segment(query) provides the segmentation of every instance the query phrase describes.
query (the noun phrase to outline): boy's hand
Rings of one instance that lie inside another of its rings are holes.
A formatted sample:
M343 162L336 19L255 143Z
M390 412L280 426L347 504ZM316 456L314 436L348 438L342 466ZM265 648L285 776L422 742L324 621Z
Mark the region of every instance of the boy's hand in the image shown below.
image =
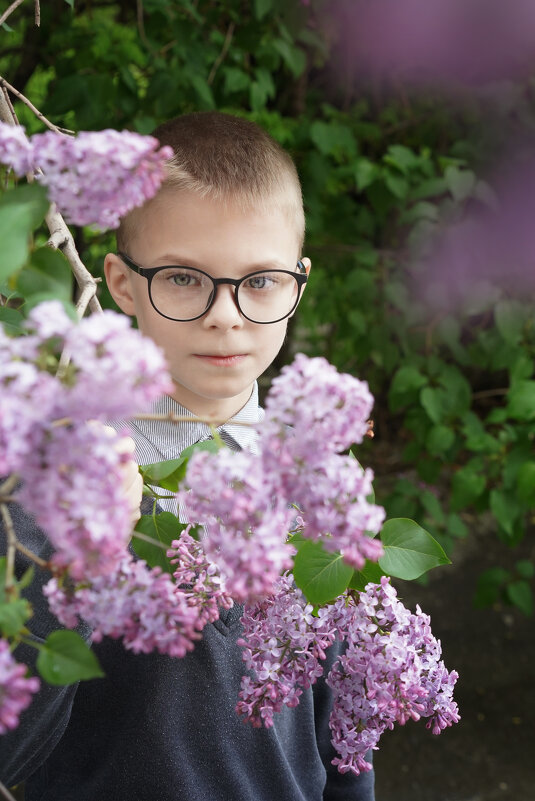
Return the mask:
M122 484L122 488L129 505L131 518L132 530L141 516L140 503L141 505L143 486L143 480L135 460L132 458L121 466ZM116 443L115 447L117 452L121 454L133 454L135 451L135 444L133 439L128 436L122 436ZM110 426L102 426L110 437L116 436L116 431ZM89 424L96 426L103 425L93 420Z
M132 457L129 461L122 465L121 469L122 475L122 487L130 509L132 528L133 529L141 516L140 506L142 498L143 484L143 480L135 460ZM130 436L124 436L117 442L116 447L117 452L123 454L133 454L135 451L135 442ZM115 433L113 428L106 426L111 432Z

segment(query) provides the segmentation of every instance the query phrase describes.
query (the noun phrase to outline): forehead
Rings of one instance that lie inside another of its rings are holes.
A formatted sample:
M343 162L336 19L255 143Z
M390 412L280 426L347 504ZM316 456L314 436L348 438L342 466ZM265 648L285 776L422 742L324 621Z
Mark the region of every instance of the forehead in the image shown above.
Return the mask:
M270 198L264 203L245 203L243 198L217 198L167 187L151 201L139 210L131 221L131 234L126 248L132 258L146 266L156 266L178 260L191 262L193 266L211 266L216 263L244 266L261 262L277 261L289 266L299 258L300 240L294 215L289 212L287 198Z

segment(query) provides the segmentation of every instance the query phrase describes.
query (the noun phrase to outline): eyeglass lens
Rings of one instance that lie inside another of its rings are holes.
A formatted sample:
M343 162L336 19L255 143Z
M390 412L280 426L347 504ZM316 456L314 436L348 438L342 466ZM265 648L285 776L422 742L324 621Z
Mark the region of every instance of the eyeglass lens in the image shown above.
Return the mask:
M152 302L160 313L175 320L190 320L202 315L211 303L215 289L215 285L209 276L193 268L185 267L173 267L156 272L151 283ZM238 305L243 315L255 322L264 323L277 321L290 314L296 304L299 292L298 281L292 273L281 271L267 271L252 274L239 284L237 294Z

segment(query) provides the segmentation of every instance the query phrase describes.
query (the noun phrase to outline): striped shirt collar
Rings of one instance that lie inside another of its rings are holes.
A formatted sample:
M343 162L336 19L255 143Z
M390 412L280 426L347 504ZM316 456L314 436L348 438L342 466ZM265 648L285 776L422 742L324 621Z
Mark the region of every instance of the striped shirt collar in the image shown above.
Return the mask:
M199 441L209 439L211 435L210 427L206 423L194 422L182 422L174 423L168 420L147 420L133 419L128 424L129 432L136 444L136 460L142 465L175 458L187 447ZM263 419L264 413L258 404L258 386L256 381L248 401L234 417L217 429L225 443L234 450L246 449L256 451L257 434L253 425L240 425L240 423L255 424ZM190 417L195 420L194 415L169 396L163 396L152 405L151 413L165 415L171 414Z

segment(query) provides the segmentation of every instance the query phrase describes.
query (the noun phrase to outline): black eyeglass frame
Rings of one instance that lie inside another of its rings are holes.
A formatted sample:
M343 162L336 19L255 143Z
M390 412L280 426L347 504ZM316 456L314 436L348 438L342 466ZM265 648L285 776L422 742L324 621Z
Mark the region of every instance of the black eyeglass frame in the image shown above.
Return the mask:
M216 301L218 285L231 284L234 288L234 300L241 315L247 320L256 324L267 325L279 322L290 316L295 310L299 302L303 288L308 279L305 266L300 259L297 263L297 267L301 272L295 273L289 270L259 270L248 274L239 279L227 278L214 278L204 271L197 268L192 268L185 265L167 265L151 268L144 268L135 262L123 252L117 252L119 257L128 267L141 276L147 279L148 283L149 298L153 307L158 314L167 319L178 322L189 322L202 318L212 307ZM200 314L193 318L181 319L174 318L162 313L155 304L152 297L151 285L154 277L159 271L178 267L185 269L194 269L211 280L214 288L206 309ZM238 299L238 291L241 284L246 280L256 275L260 275L268 272L283 273L293 276L298 284L298 292L294 305L287 314L277 320L260 322L252 319L243 312Z

